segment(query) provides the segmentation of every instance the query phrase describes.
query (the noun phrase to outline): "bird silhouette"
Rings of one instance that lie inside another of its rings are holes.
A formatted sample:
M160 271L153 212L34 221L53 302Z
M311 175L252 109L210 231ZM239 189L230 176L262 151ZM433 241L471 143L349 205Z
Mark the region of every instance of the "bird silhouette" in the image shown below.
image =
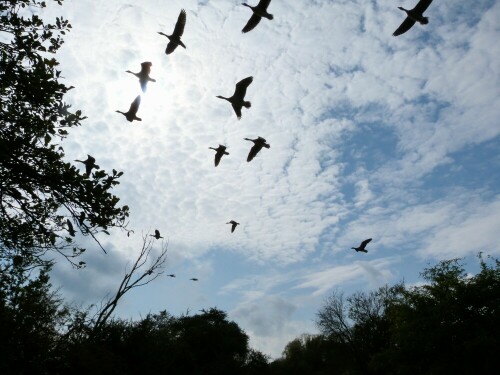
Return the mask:
M186 22L186 13L184 9L182 9L179 15L172 35L168 35L159 31L158 34L165 36L169 39L169 43L167 45L165 52L167 55L172 53L179 45L186 49L186 47L182 41L181 42L181 37L183 34Z
M68 231L70 235L70 236L74 237L76 233L70 220L68 218L66 222L68 227Z
M161 236L159 230L157 229L155 229L155 234L153 235L149 235L156 238L157 240L161 238L165 238Z
M423 25L428 24L428 18L423 16L423 14L428 7L432 2L432 0L420 0L416 6L412 9L408 10L402 7L397 7L401 10L404 11L407 15L406 19L403 22L393 34L393 36L398 36L406 32L417 22Z
M169 277L175 278L177 276L174 274L168 274L170 275L165 275Z
M271 1L272 0L260 0L257 6L251 6L243 2L242 5L249 7L253 13L251 17L245 26L242 30L242 33L246 33L252 30L257 26L263 16L264 17L272 21L274 15L267 13L267 9Z
M365 248L367 244L371 241L372 241L372 237L361 242L362 243L358 246L360 247L351 247L357 252L362 252L366 253L368 252Z
M218 148L209 147L209 149L212 149L216 151L214 162L216 168L218 166L223 155L229 155L229 153L224 150L226 150L226 146L220 145L220 143Z
M152 63L150 62L144 62L142 63L141 64L141 71L137 73L135 73L129 70L125 71L127 72L134 75L138 78L143 92L146 92L147 86L148 81L155 82L157 80L150 78L149 73L150 75Z
M230 220L232 221L226 223L226 224L230 224L232 225L231 229L231 233L233 233L235 230L237 226L237 225L241 224L233 220Z
M190 280L194 281L198 281L198 279L196 278L191 278Z
M142 121L142 119L136 116L139 106L141 102L141 97L139 94L131 104L129 109L128 112L124 112L117 110L115 111L122 114L123 114L129 122L132 122L133 120Z
M251 102L247 101L244 101L244 96L245 98L247 87L253 82L253 77L250 76L238 82L236 85L234 94L229 98L222 96L217 96L217 98L225 99L230 102L236 114L238 119L241 119L242 115L241 110L243 106L247 108L251 108Z
M270 146L265 139L259 136L257 139L254 139L244 138L245 140L252 141L254 144L251 149L249 153L247 158L247 162L250 162L257 154L263 147L270 149Z
M83 161L76 159L74 161L83 163L84 164L86 168L86 172L85 172L87 176L90 176L92 169L97 169L101 168L99 166L95 164L95 158L90 155L86 155L88 156L86 160L84 161Z

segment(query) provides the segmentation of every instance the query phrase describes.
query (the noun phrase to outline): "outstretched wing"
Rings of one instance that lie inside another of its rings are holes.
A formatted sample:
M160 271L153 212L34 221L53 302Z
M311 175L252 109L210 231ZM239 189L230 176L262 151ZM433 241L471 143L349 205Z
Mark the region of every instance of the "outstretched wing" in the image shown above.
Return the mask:
M178 19L173 32L172 36L180 38L183 34L186 22L186 13L184 9L182 9L178 17Z
M406 32L414 25L416 21L409 17L408 16L393 34L393 36L398 36L405 33Z
M241 119L242 115L241 108L242 110L242 106L240 105L236 105L232 103L232 106L234 111L237 116L238 119Z
M271 1L272 0L260 0L259 5L258 3L257 8L263 11L267 10L268 7Z
M172 53L177 48L178 44L171 41L167 44L167 47L165 52L167 55Z
M253 81L253 77L251 76L244 79L243 79L236 84L235 91L233 95L234 97L242 100L246 94L246 91L248 87L252 82Z
M413 10L414 10L420 13L422 15L432 2L432 0L420 0Z
M361 242L363 243L360 244L360 248L364 249L369 242L372 241L372 238L368 238L370 239L367 239Z
M139 108L139 107L141 101L141 97L139 94L131 104L130 107L129 112L133 114L136 114Z
M254 13L249 20L242 30L242 33L246 33L252 30L257 26L261 19L262 18Z
M259 145L254 145L251 149L249 153L247 158L247 162L250 162L257 154L261 149L262 147Z
M215 167L217 167L218 166L223 155L223 152L221 152L217 151L215 155L214 164L215 162Z

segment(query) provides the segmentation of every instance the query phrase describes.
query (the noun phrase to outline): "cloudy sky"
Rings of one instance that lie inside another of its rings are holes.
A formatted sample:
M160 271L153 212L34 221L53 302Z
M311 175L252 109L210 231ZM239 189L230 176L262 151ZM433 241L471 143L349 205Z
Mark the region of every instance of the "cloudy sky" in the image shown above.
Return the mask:
M116 313L122 318L135 318L163 310L178 314L216 306L224 310L251 336L251 345L267 354L279 357L286 343L302 333L317 333L313 320L325 297L337 289L350 293L400 281L418 283L421 269L442 259L465 257L472 273L478 267L474 257L480 251L499 256L498 233L500 226L500 43L500 2L492 0L462 1L434 1L425 14L431 19L427 26L416 25L409 32L396 38L391 35L406 16L396 6L412 8L416 0L344 0L272 1L268 10L275 20L264 20L248 35L240 32L252 13L237 0L177 0L109 1L66 0L63 7L53 6L45 14L49 20L61 14L74 26L58 56L67 85L75 86L67 100L89 117L81 128L73 130L64 144L68 161L92 154L103 169L125 171L116 193L131 208L130 227L136 234L128 238L119 230L101 239L109 254L105 254L84 237L78 240L89 248L84 257L88 268L76 272L60 261L54 271L54 282L69 299L81 304L95 303L116 289L127 265L140 251L141 231L158 229L170 241L166 273L176 273L176 279L164 277L127 295ZM151 83L137 113L144 121L130 123L114 110L126 111L140 89L137 79L125 70L138 71L143 61L152 61ZM238 121L230 105L215 95L231 96L236 82L248 76L255 77L245 97L253 104ZM171 34L181 8L188 13L183 40L187 47L167 56L164 52L168 40L156 32ZM242 138L264 136L272 147L264 150L250 163L245 162L251 144ZM214 152L207 148L225 144L229 153L216 169L213 164ZM373 238L366 255L349 249L368 237ZM232 219L242 223L232 235L226 222Z

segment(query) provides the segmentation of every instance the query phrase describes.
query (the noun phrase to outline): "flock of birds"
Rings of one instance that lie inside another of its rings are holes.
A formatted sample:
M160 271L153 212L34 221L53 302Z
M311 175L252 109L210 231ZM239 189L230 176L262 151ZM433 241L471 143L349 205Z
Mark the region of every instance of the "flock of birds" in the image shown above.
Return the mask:
M409 10L402 7L397 7L406 13L406 18L398 28L394 31L393 36L399 36L411 29L416 22L424 25L428 23L428 18L422 15L432 2L432 0L420 0L414 8ZM252 76L240 80L236 85L234 93L231 97L217 96L217 98L224 99L230 103L238 119L242 117L242 107L250 108L252 103L244 100L248 86L253 82ZM181 39L186 23L186 12L182 8L172 34L168 35L162 32L157 33L170 39L164 52L168 55L172 54L178 46L187 48ZM252 30L258 25L262 18L273 20L273 15L266 11L272 0L260 0L256 6L241 3L252 10L252 15L242 30L242 34ZM132 74L138 78L142 91L146 92L148 83L157 81L150 77L152 62L142 62L141 71L137 73L127 70L126 72ZM263 137L258 136L256 139L244 138L244 140L253 142L246 161L251 162L257 154L264 148L270 149L270 146ZM125 116L128 122L137 121L143 121L137 115L141 101L141 95L138 95L131 104L128 112L115 111ZM218 148L208 147L216 152L214 160L215 168L219 165L222 157L229 154L226 146L219 144ZM93 169L100 169L95 163L95 158L89 155L86 160L74 160L85 164L87 177ZM365 239L358 247L352 247L355 251L367 253L366 246L373 238ZM71 236L76 235L71 220L67 220L68 231ZM226 223L231 225L231 234L240 223L232 220ZM149 235L157 239L163 238L157 228L154 235ZM80 217L78 221L81 226L84 218ZM192 281L198 281L198 278L191 278ZM175 277L175 274L170 274L169 277Z

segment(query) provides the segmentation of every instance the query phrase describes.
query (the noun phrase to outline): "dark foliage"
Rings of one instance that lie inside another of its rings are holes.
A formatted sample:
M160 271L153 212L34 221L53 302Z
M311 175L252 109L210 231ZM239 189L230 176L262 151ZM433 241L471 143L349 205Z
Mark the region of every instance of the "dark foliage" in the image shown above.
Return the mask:
M61 83L61 71L57 70L58 62L53 56L63 43L62 37L71 27L67 20L57 17L54 24L45 23L37 14L47 3L39 0L0 1L0 30L4 38L0 45L0 259L7 259L21 255L24 265L41 264L43 255L50 251L60 252L77 267L83 266L84 262L76 262L75 258L85 250L77 246L69 232L67 219L71 219L80 234L94 236L100 232L106 233L109 227L125 227L129 207L117 207L119 199L109 192L123 173L114 170L110 175L102 170L96 171L89 176L64 160L64 148L58 143L66 137L70 128L80 126L85 117L79 110L72 111L62 98L72 88ZM63 0L56 0L60 5Z

